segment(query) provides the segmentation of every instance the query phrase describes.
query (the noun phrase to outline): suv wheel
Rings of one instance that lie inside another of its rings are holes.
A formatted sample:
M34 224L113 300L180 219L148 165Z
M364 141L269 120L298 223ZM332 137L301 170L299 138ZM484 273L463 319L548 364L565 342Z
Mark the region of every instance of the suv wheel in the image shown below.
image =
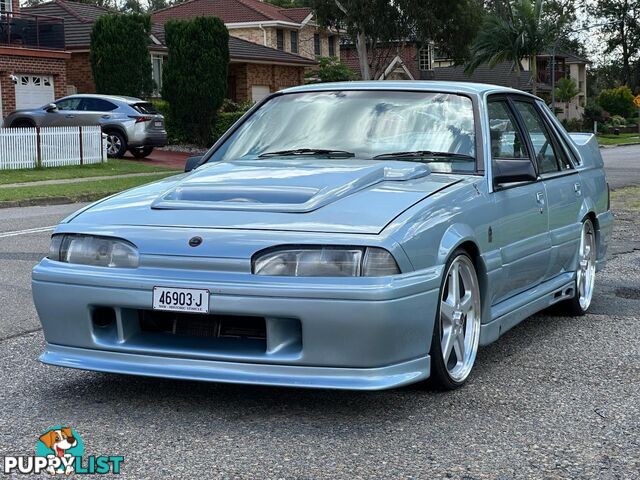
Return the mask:
M151 154L152 150L153 152L153 147L149 146L146 146L142 147L132 148L128 151L130 151L132 155L136 158L144 158Z
M120 132L116 131L110 131L106 133L107 137L107 153L108 157L113 158L119 158L123 157L127 149L126 139Z

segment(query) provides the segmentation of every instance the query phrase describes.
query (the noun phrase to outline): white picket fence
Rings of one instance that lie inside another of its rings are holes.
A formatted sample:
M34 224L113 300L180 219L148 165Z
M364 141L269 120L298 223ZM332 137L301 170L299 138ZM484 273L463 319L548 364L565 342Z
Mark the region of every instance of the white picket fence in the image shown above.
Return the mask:
M52 167L101 163L106 160L106 143L103 139L101 128L97 126L85 126L83 127L53 127L31 128L0 128L0 170L13 169L27 169L39 167Z

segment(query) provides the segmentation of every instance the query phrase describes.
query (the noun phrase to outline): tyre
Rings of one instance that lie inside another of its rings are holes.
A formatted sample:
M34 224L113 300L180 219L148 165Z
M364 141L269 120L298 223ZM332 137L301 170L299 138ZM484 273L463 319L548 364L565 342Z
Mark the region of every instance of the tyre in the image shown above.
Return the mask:
M108 157L113 158L119 158L123 157L127 149L126 139L123 134L117 131L106 131L107 139L106 138L107 146L107 153Z
M583 221L579 245L577 254L578 258L576 271L575 290L574 298L564 301L560 305L567 314L574 316L582 316L586 313L591 303L595 284L596 264L597 253L596 250L596 238L595 229L592 221L588 218Z
M476 270L472 260L465 250L459 249L454 252L446 263L440 293L440 300L435 320L430 352L431 360L431 377L436 387L447 390L458 388L465 383L474 365L479 345L481 317L481 296Z
M132 148L128 151L130 151L132 155L136 158L144 158L151 154L154 148L150 146L146 146L142 147Z

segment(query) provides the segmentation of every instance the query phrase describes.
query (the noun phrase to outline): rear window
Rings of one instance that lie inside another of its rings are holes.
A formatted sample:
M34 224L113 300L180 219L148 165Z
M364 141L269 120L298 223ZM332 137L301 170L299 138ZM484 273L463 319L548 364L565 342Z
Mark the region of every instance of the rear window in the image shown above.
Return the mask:
M158 112L154 105L151 103L146 102L144 103L139 103L132 105L132 109L133 108L137 111L142 114L158 114Z

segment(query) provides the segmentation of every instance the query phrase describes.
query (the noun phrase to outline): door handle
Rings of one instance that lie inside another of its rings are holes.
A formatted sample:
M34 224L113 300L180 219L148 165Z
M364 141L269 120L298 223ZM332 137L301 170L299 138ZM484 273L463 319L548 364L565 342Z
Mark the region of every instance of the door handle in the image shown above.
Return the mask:
M75 118L75 115L69 114L68 114L64 117L69 118Z
M108 119L112 117L109 115L102 115L101 118L104 119Z
M581 184L579 183L575 183L574 186L574 191L578 197L579 196L581 195Z
M544 213L545 197L544 192L537 192L536 195L536 199L539 206L540 215Z

